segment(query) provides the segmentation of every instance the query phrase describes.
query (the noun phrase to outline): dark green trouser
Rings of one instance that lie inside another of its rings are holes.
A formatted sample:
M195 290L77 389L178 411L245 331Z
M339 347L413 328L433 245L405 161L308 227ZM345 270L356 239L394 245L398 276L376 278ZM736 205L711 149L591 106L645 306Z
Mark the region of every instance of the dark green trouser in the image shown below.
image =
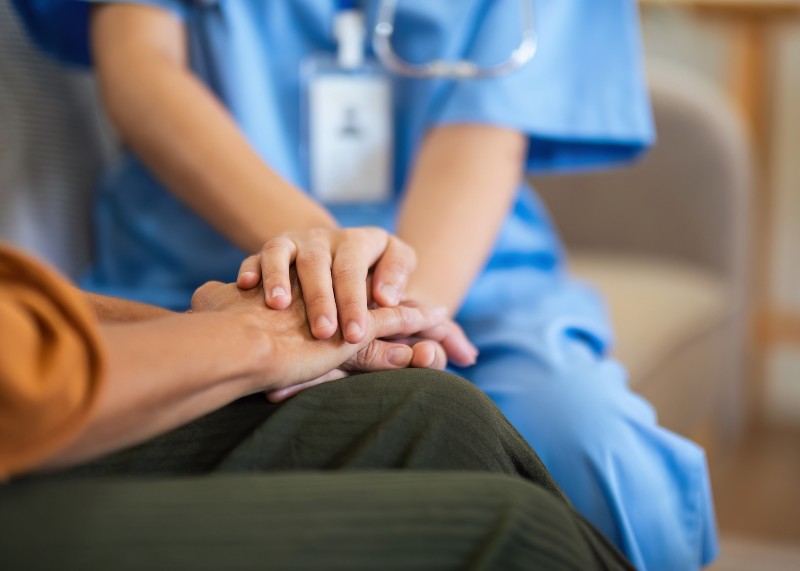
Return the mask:
M570 506L533 451L487 399L469 383L442 373L415 370L364 376L331 383L309 390L280 406L268 405L263 397L250 397L146 444L58 475L30 478L0 488L0 569L160 570L207 569L421 569L630 569L624 561Z

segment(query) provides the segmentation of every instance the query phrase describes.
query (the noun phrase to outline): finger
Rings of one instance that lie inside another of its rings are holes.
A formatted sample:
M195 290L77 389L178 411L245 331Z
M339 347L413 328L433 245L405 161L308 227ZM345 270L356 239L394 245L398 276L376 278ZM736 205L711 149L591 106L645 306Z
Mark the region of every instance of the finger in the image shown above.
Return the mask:
M407 345L379 340L374 340L358 352L342 366L349 372L360 373L373 372L411 367L414 356L414 350Z
M412 248L400 240L394 237L390 237L387 247L375 266L373 278L373 288L372 292L374 300L379 304L385 307L394 307L402 301L410 277L416 266L416 254Z
M414 355L411 362L411 366L417 368L429 368L443 370L446 368L448 359L444 348L438 343L431 341L422 341L412 345L411 349Z
M434 341L442 345L449 359L456 365L465 367L475 364L479 353L477 348L472 344L460 326L449 318L442 323L431 328L417 332L411 336L391 336L391 340L411 345L423 340L429 340Z
M367 280L369 269L373 262L369 248L363 239L365 234L361 232L346 235L344 240L337 248L332 267L332 278L339 320L345 341L352 344L357 344L365 338L368 317Z
M453 364L463 367L474 365L477 359L478 354L478 350L470 341L460 326L452 320L448 320L429 329L419 331L416 335L416 337L437 342L444 348L448 358Z
M428 330L442 324L446 318L447 308L430 308L426 306L412 307L403 305L397 307L372 309L369 313L371 330L370 335L375 338L398 336L412 336L421 331Z
M331 260L330 246L322 240L302 246L298 251L295 264L299 281L302 288L302 293L312 334L315 338L323 340L332 337L337 329L337 314L331 274Z
M325 383L341 379L349 376L346 372L340 369L335 369L316 379L303 383L282 389L268 392L266 394L267 399L273 403L280 403L297 394L312 387Z
M242 289L245 290L251 289L257 286L261 278L261 270L258 255L254 255L245 259L240 266L237 278L237 286Z
M202 311L213 310L215 305L213 302L213 293L225 285L215 280L214 282L208 282L199 287L194 293L191 300L191 309L194 311Z
M263 283L263 289L266 303L270 308L278 310L287 308L291 302L290 268L297 253L297 246L294 241L287 237L281 236L269 240L262 248L260 257L257 257L259 265L258 271Z

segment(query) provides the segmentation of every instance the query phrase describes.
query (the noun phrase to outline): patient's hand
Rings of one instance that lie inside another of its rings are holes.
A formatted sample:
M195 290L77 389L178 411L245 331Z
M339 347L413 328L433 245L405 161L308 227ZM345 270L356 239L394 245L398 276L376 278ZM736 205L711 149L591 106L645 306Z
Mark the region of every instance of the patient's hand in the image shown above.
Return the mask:
M396 307L403 298L408 280L416 265L415 252L398 238L375 226L344 229L315 229L285 234L274 238L264 245L260 254L249 257L241 265L237 282L242 289L250 289L257 286L263 278L263 289L266 305L274 309L283 309L289 306L293 297L289 274L292 266L296 267L306 305L311 332L317 339L329 339L340 329L345 340L351 343L359 343L366 335L368 297L382 307ZM372 282L368 291L367 278L371 271Z
M354 373L413 367L445 368L447 360L440 338L424 339L425 332L435 331L446 323L445 310L409 305L368 310L366 314L365 334L359 343L352 344L345 341L339 332L324 340L315 339L309 330L306 312L298 281L293 279L290 305L283 310L277 311L265 306L260 288L243 291L234 284L211 282L198 289L192 299L192 308L194 312L213 311L242 312L252 316L253 335L263 336L264 342L263 388L272 402L283 400L311 386L344 377ZM399 338L391 340L379 338Z

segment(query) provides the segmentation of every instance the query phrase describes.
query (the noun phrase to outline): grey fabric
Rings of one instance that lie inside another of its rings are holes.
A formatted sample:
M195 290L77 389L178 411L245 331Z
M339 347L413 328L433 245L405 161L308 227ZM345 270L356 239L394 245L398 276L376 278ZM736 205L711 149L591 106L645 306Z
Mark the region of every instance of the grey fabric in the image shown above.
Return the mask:
M116 144L98 112L100 108L93 82L88 73L66 70L47 60L30 42L8 0L0 0L0 238L13 242L49 261L71 277L76 277L87 264L90 256L90 213L91 193L103 165L114 151Z

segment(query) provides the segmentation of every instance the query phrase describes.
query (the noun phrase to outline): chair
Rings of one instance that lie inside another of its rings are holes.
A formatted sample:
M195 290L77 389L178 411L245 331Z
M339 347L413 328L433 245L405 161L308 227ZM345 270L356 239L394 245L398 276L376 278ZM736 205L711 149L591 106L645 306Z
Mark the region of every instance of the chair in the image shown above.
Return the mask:
M16 243L48 260L71 277L77 277L85 269L91 254L89 229L92 191L105 162L111 158L117 147L101 116L97 92L90 73L64 69L52 62L31 44L8 0L0 0L0 238Z
M631 387L653 403L664 426L708 444L719 437L732 436L741 421L745 335L747 327L746 272L748 229L748 199L751 188L752 161L743 129L730 103L717 88L699 76L670 64L651 62L651 89L659 140L642 162L628 169L602 173L539 178L532 181L551 210L570 253L572 273L596 286L606 297L618 337L615 354L629 370Z

